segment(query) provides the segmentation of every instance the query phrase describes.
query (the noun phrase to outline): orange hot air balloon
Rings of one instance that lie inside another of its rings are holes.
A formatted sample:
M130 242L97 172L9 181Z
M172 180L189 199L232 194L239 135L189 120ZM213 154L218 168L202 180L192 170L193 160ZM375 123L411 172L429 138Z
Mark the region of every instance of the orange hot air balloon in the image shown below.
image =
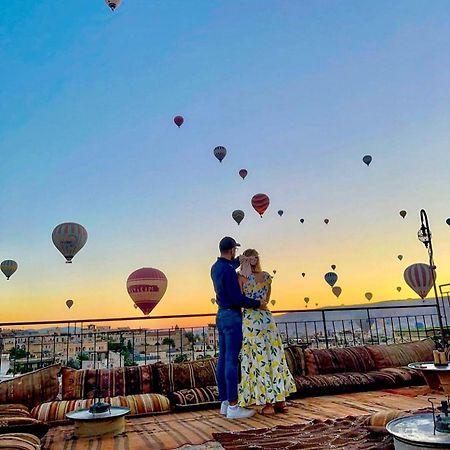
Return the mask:
M239 169L239 175L243 178L241 179L245 179L248 174L248 171L245 169L241 169L240 171Z
M130 296L135 303L142 311L146 316L154 309L166 292L167 286L167 278L163 272L154 268L142 268L131 273L127 280L127 290Z
M266 194L260 193L255 195L252 198L251 203L256 212L260 214L261 218L267 209L270 203L270 199L269 198Z
M69 310L72 307L74 302L72 301L74 300L69 299L66 301L66 305L68 308Z

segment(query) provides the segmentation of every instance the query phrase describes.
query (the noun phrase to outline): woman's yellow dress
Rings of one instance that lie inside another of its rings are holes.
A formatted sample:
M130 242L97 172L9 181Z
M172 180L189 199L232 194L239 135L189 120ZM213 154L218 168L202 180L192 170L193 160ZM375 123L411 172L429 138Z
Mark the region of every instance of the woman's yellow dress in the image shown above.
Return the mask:
M238 406L263 405L283 401L291 393L296 392L295 382L288 368L280 335L271 312L267 310L243 309L243 340L241 354L241 379L238 390ZM243 292L247 297L259 300L266 298L272 279L268 272L263 272L262 282L257 283L254 273L249 276L243 286Z

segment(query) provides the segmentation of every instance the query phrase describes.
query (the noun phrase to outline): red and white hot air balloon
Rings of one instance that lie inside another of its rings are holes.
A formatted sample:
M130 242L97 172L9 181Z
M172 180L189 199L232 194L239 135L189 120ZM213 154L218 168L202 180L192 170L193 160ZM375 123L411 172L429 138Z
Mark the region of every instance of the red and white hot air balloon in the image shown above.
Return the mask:
M127 291L134 302L142 311L147 316L157 305L165 293L167 288L167 278L163 272L154 268L142 268L131 273L127 280Z
M179 116L175 116L173 120L174 120L174 122L177 126L179 129L184 122L184 118L183 117L178 115Z
M260 214L261 218L267 209L270 203L270 199L269 198L266 194L260 193L255 195L252 198L251 203L256 212Z
M421 263L417 263L407 267L404 272L404 278L407 284L423 299L426 297L430 290L433 285L433 280L435 277L435 270L431 268L430 264Z

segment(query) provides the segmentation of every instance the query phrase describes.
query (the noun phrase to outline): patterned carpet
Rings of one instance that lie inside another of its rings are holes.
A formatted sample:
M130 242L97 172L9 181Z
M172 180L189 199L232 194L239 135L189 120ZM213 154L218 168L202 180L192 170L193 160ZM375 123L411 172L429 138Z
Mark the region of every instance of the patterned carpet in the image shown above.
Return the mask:
M217 409L186 412L128 419L125 433L119 436L88 439L77 439L73 437L73 425L68 425L52 428L43 440L43 450L148 450L149 448L164 450L174 449L188 445L195 446L214 440L213 433L240 431L271 428L280 425L285 426L303 424L314 419L326 419L339 417L368 415L378 411L397 410L415 410L429 406L426 395L415 397L408 396L408 387L394 393L378 391L298 399L291 402L289 413L268 417L257 414L251 418L239 421L227 420L220 415Z

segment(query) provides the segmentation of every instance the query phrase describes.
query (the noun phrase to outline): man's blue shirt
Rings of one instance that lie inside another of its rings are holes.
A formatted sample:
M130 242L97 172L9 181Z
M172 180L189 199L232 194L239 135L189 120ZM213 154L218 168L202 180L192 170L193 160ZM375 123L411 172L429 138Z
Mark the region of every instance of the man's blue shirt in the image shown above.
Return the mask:
M243 307L248 308L260 308L260 301L251 299L245 296L241 291L237 277L236 270L239 265L239 258L235 258L234 260L229 260L220 256L211 268L211 276L216 294L216 300L220 308L233 309L238 309Z

